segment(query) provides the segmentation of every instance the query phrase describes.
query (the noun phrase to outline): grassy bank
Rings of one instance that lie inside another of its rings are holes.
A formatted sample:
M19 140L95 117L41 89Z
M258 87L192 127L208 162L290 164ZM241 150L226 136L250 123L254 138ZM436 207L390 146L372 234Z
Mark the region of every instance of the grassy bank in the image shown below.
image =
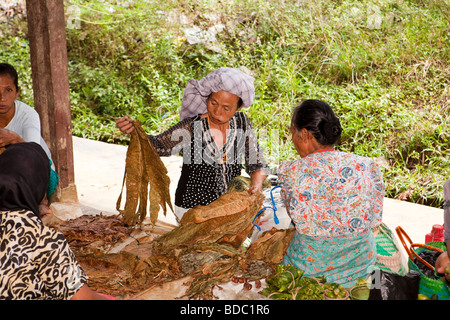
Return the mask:
M230 1L152 1L89 1L73 0L66 2L67 27L71 99L73 114L73 133L78 136L115 143L127 144L126 137L117 132L113 119L124 114L129 114L142 121L148 132L157 133L176 123L183 90L189 79L202 77L212 70L224 66L240 68L254 75L257 96L254 103L246 112L259 132L269 162L274 166L281 161L297 157L290 141L288 127L292 108L302 100L309 98L321 99L331 104L340 118L345 129L339 149L375 158L382 166L389 197L440 207L443 201L442 185L450 175L450 58L450 5L448 0L412 1L375 0L371 1L294 1L258 1L254 0ZM3 49L0 58L20 66L23 90L22 99L32 104L32 92L29 68L28 45L24 19L10 20L1 39ZM207 43L189 36L195 25L196 31L215 40Z

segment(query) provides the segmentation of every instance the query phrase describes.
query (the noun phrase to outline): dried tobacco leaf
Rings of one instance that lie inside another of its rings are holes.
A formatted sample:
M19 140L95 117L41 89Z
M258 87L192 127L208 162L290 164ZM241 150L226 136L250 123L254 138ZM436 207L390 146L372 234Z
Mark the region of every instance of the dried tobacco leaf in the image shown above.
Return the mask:
M143 222L147 213L147 203L150 199L150 220L152 224L156 224L160 207L166 216L167 209L166 204L173 210L170 198L170 179L167 174L167 169L156 151L138 120L133 122L135 129L131 134L130 141L127 151L126 160L126 165L122 189L116 204L116 208L124 218L124 222L131 226ZM126 202L123 210L120 209L124 187L126 188Z
M253 260L263 260L267 263L274 265L280 264L291 241L294 234L295 228L284 229L280 230L272 227L272 229L264 232L256 241L251 244L246 253L246 259L250 261Z
M110 247L119 242L129 237L132 231L129 227L125 226L123 221L119 217L113 216L105 216L83 215L80 217L66 221L55 227L59 232L63 233L71 248L76 255L82 252L95 252Z
M228 258L215 261L204 265L204 268L193 273L194 278L190 284L186 295L191 299L213 299L213 289L215 285L229 281L238 269L239 265L238 256Z
M238 176L234 178L233 178L228 185L228 189L227 190L228 192L233 191L239 191L237 192L249 190L251 186L251 178L249 177L242 176ZM269 180L270 179L265 178L263 182L263 189L266 189L271 188L271 184Z
M170 250L176 247L184 247L202 243L209 243L228 244L235 248L239 248L244 240L249 234L253 227L252 221L261 207L264 199L263 193L251 194L245 191L243 192L235 192L225 193L213 202L206 206L198 206L186 212L181 221L179 226L156 240L154 248L155 252L162 252Z
M252 207L256 204L258 206L256 211L261 205L258 200L264 200L263 194L253 195L249 194L246 190L241 192L228 192L222 195L217 199L208 205L203 206L199 205L186 212L180 222L181 225L192 223L201 223L211 219L229 216L245 210ZM253 214L256 215L257 211Z
M179 226L170 230L165 229L158 238L150 237L145 242L137 241L123 248L120 252L112 253L95 250L75 250L74 252L88 275L96 281L89 285L104 292L114 293L118 296L130 295L149 288L158 283L162 284L188 276L191 281L186 282L187 288L185 297L192 299L214 299L213 290L216 285L230 281L234 275L240 274L251 280L262 279L273 273L274 267L280 263L292 238L295 229L278 230L274 229L265 232L245 251L241 246L243 239L251 233L253 219L261 207L264 198L262 194L251 195L246 192L229 192L207 206L199 206L194 210L188 211ZM63 230L68 236L72 245L89 243L92 247L100 239L106 240L119 231L126 236L133 228L110 218L97 217L93 222L85 217L67 224ZM121 241L122 238L111 238L112 242Z
M187 274L190 274L200 269L204 269L205 265L213 263L216 261L238 256L242 252L227 245L221 245L214 243L209 244L203 244L191 246L186 248L178 255L177 259L182 271Z

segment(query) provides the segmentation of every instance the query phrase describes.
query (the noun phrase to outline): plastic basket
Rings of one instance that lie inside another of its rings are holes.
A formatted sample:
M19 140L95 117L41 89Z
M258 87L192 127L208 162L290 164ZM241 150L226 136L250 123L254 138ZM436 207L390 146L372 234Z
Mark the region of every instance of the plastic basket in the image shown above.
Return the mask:
M419 294L424 294L430 297L434 294L437 295L439 300L450 300L450 291L445 281L441 278L431 278L425 275L420 269L415 262L415 259L432 270L436 269L418 255L425 250L430 250L440 252L444 252L445 248L445 242L431 242L427 244L421 244L413 243L407 234L401 227L397 227L396 231L409 257L408 264L409 268L420 273ZM409 241L409 246L405 243L405 239Z
M377 255L376 266L380 269L387 272L392 273L399 275L406 275L407 271L405 267L402 263L402 258L401 253L395 240L392 232L383 222L374 230L374 234L376 243Z

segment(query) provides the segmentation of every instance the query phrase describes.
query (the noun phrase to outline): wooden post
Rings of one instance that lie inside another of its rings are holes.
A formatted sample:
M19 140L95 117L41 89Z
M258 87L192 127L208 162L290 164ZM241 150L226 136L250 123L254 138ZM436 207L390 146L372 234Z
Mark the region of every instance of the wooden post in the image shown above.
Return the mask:
M34 97L34 105L41 118L42 135L49 147L60 180L55 195L58 200L64 197L65 189L69 190L68 197L78 202L75 184L71 117L69 91L68 68L64 6L64 0L27 0L26 2L30 50Z

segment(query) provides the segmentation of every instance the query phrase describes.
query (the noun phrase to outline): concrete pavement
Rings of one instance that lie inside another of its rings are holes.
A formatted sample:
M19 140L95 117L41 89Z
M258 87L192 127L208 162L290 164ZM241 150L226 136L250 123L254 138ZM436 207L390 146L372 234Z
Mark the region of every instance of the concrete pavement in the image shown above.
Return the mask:
M117 214L116 203L122 187L127 147L91 140L73 137L75 181L78 194L78 199L83 213L88 214L101 212L106 215ZM413 242L424 243L426 234L430 232L434 224L443 224L443 209L435 208L392 199L385 198L384 205L383 222L394 231L397 226L401 226L408 234ZM168 174L171 180L171 196L173 201L182 161L181 157L174 156L161 158L168 169ZM176 225L175 215L169 209L166 217L160 215L159 219L170 224Z

